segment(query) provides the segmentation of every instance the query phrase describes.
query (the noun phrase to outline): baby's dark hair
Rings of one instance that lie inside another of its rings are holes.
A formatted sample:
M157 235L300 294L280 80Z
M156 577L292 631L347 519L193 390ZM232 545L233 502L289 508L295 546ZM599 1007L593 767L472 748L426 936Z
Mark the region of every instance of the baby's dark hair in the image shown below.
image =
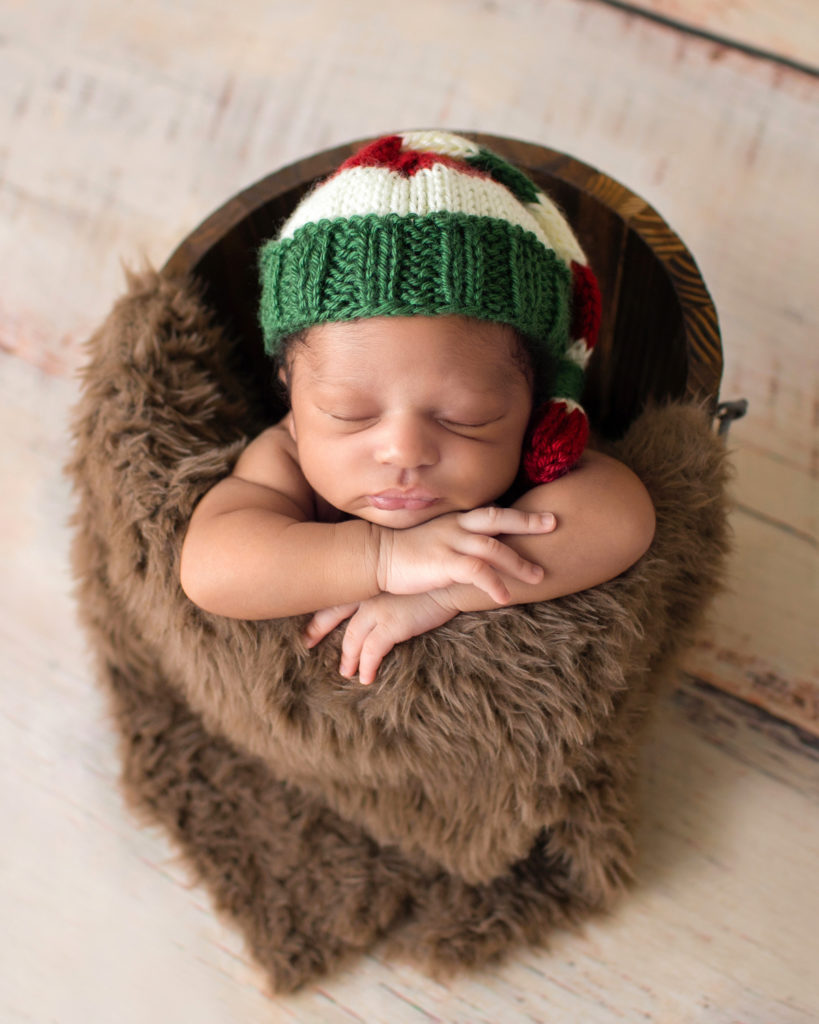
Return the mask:
M292 359L295 349L301 345L305 345L309 328L304 328L283 338L276 351L274 358L274 380L277 393L289 407L291 379Z
M532 388L534 409L549 397L556 370L554 357L541 345L529 339L516 328L512 328L514 339L512 358ZM293 354L298 347L306 344L309 328L304 328L289 335L281 341L274 357L274 373L276 392L289 407L292 363Z

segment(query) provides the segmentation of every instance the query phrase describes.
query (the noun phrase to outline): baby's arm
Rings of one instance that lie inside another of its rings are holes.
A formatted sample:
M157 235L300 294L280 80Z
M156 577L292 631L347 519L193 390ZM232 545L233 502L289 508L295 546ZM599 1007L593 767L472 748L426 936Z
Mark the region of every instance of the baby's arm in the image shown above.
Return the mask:
M339 600L363 600L379 592L376 580L378 548L372 525L359 520L338 524L315 524L312 494L288 448L289 438L281 426L266 430L245 449L231 474L206 493L193 513L182 548L180 574L183 590L194 603L215 614L248 619L276 617L314 610L327 594L337 594Z
M654 533L654 511L649 496L638 478L621 463L595 452L587 452L578 468L555 482L529 490L515 505L522 510L554 510L559 527L552 533L536 536L503 537L504 543L545 569L542 579L532 584L506 578L511 604L542 601L579 591L613 578L634 563L647 550ZM305 634L309 646L313 646L346 617L352 616L344 636L340 671L349 677L358 670L362 683L372 682L382 658L397 643L443 624L461 611L485 610L501 605L472 586L453 585L423 594L401 597L383 594L358 606L325 609L314 616Z
M335 524L315 522L314 496L301 472L292 440L283 424L264 432L243 452L232 475L208 492L194 511L182 548L180 575L182 587L191 600L212 613L239 618L260 619L290 616L349 602L361 602L380 593L407 594L425 593L457 582L473 584L502 604L510 597L505 579L539 580L543 571L496 538L497 534L540 532L554 528L554 519L515 509L478 509L463 513L450 513L408 530L391 530L357 519Z
M613 578L635 563L647 550L654 536L655 514L651 499L639 478L624 464L599 452L588 449L575 469L549 484L538 486L527 492L513 505L518 510L529 511L549 509L555 514L558 526L553 533L536 537L503 537L504 543L545 570L542 579L534 584L506 580L511 596L509 605L547 600L584 590ZM459 611L483 610L499 606L485 597L481 598L472 587L455 585L445 588L448 597Z

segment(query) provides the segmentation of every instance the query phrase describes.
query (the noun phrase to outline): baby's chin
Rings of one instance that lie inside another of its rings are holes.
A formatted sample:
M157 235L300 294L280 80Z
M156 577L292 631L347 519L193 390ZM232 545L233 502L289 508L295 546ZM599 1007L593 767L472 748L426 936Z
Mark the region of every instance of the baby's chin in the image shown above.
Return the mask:
M366 506L354 512L355 517L372 523L379 526L392 529L406 529L420 525L438 517L451 510L440 503L423 509L407 509L387 510Z

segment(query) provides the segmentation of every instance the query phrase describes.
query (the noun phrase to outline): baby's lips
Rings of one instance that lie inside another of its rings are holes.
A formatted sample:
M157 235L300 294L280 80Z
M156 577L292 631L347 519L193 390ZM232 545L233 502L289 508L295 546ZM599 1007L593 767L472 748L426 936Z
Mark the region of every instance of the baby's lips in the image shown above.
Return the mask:
M430 493L422 491L408 491L390 490L367 496L367 500L373 507L385 511L407 510L412 511L422 510L430 507L437 503L439 499Z

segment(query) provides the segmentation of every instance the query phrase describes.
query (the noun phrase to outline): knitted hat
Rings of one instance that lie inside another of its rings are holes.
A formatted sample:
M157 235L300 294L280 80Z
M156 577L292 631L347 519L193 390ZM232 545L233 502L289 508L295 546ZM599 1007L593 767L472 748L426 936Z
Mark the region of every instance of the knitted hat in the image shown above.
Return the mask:
M522 172L494 154L463 137L440 131L421 131L383 137L361 149L303 199L277 235L261 248L260 265L262 291L260 318L267 352L274 355L283 339L298 330L321 323L371 317L457 314L514 326L523 336L533 362L537 388L549 399L537 411L523 453L523 469L531 483L545 483L569 469L580 457L588 436L588 421L580 403L585 367L600 325L600 296L595 278L571 229L553 202Z

